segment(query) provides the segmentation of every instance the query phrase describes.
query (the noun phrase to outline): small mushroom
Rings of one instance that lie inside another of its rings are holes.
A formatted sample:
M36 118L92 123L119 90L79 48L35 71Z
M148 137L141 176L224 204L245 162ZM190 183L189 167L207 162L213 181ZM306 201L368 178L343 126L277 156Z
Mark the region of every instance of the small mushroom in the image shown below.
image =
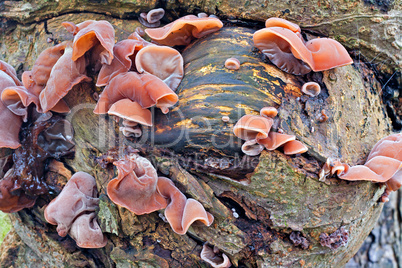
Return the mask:
M274 107L265 107L260 110L260 115L263 116L270 118L273 118L277 116L278 112L278 110Z
M350 166L339 161L333 161L330 166L331 170L331 174L337 174L340 179L352 181L365 180L382 183L386 183L386 190L381 199L382 202L387 202L390 192L395 191L402 186L402 153L401 155L402 147L402 133L397 133L384 138L377 142L371 151L364 165L358 165L350 167ZM326 163L322 169L328 169Z
M163 45L173 46L178 45L187 45L195 38L200 38L206 35L217 31L223 27L223 23L219 19L210 17L204 18L199 18L193 15L187 15L168 24L161 28L147 29L145 31L151 39Z
M267 138L270 130L273 123L272 119L261 116L253 115L245 115L237 122L233 129L234 134L238 137L244 140L248 140L261 139Z
M212 267L217 268L227 268L231 266L231 264L230 260L227 256L226 254L222 253L219 252L219 249L215 246L212 248L207 245L207 243L205 243L200 254L201 259L211 265Z
M147 14L146 18L149 23L155 23L161 20L165 14L165 12L163 8L159 8L157 9L153 9L147 13Z
M319 84L315 82L308 82L302 85L301 91L306 94L313 97L317 96L321 92L321 88Z
M225 67L230 70L239 70L240 68L240 61L236 58L228 58L225 62Z

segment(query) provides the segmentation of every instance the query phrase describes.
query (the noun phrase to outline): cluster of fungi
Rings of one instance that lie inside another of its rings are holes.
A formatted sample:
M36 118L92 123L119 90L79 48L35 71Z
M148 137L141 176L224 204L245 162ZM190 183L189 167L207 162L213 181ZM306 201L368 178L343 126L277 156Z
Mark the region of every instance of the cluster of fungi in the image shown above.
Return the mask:
M37 197L52 191L43 178L44 166L38 164L32 169L32 161L43 163L47 159L58 159L71 153L73 146L73 131L69 122L62 117L70 110L63 98L75 85L93 80L86 73L89 66L97 75L96 86L104 88L99 97L94 113L115 116L123 125L120 129L125 136L141 137L141 128L152 126L153 118L149 108L156 107L166 114L179 100L175 92L184 76L183 57L173 46L190 44L193 40L217 31L224 25L219 19L202 13L198 16L188 15L160 28L151 28L144 31L153 41L145 41L137 30L126 39L115 43L115 33L112 25L106 21L86 21L79 24L64 21L63 26L74 35L74 40L60 43L43 51L36 60L31 71L25 71L22 75L22 83L17 77L15 70L5 62L0 61L0 116L5 127L0 128L0 147L15 149L12 159L8 158L1 161L0 200L0 210L10 213L34 206ZM147 159L132 151L113 163L117 170L118 176L108 182L107 194L111 201L138 215L147 214L164 208L165 217L174 231L179 234L185 234L192 223L198 220L208 226L212 224L214 218L197 200L188 198L167 178L158 176L157 171ZM344 47L333 39L321 38L305 41L298 25L279 18L271 18L266 21L266 28L255 32L253 39L256 47L275 65L283 71L297 75L325 70L353 63ZM107 240L98 224L96 214L99 202L94 176L83 172L77 172L70 179L61 192L45 209L45 218L51 224L56 225L59 236L71 235L79 247L96 248L106 246ZM364 165L351 167L336 160L327 160L320 174L322 179L335 174L343 180L369 180L386 184L386 190L381 201L386 201L390 192L400 188L402 181L402 134L395 134L377 142ZM263 149L274 150L281 147L286 155L305 153L309 149L293 135L284 134L280 129L272 130L278 111L275 107L261 107L260 115L244 115L233 128L234 135L246 141L241 148L244 153L253 156L260 154ZM230 267L230 260L217 249L205 245L201 257L215 267ZM141 14L142 24L158 27L164 13L159 10ZM308 83L301 90L313 98L321 92L317 83ZM229 58L225 65L233 72L241 68L240 61Z

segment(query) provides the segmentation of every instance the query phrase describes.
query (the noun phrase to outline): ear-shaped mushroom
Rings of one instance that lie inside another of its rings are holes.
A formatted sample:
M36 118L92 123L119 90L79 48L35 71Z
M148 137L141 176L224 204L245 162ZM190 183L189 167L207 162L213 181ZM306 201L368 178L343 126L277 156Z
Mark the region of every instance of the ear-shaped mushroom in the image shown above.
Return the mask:
M183 59L180 53L175 49L165 46L147 46L140 50L137 54L135 58L135 65L138 72L141 73L146 72L155 75L168 85L172 90L176 90L180 83L182 79L184 74L183 65Z
M344 47L340 43L335 40L328 38L319 38L308 41L305 45L307 49L311 52L313 59L313 63L311 64L307 62L310 66L315 72L322 71L351 64L353 63L353 61ZM293 51L293 53L297 59L299 55ZM300 59L304 60L301 56Z
M221 253L219 255L219 249L215 246L212 248L210 247L206 244L204 244L202 250L200 254L201 259L211 265L212 267L217 268L227 268L231 266L231 264L230 259L225 255L227 254Z
M29 197L22 191L18 191L18 189L15 189L14 183L13 170L15 168L10 168L4 176L0 181L0 210L5 213L11 213L19 211L25 208L33 207L38 196L33 197Z
M127 39L128 40L123 40L117 43L113 48L114 57L110 65L103 65L99 73L96 85L98 86L105 86L113 78L117 75L123 73L127 72L133 68L134 62L135 57L139 50L140 50L146 45L153 45L147 42L145 43L137 40Z
M71 22L63 22L62 24L70 33L74 34L73 52L71 56L72 60L76 61L92 48L96 46L101 46L99 53L100 62L103 64L111 64L113 57L113 48L115 41L115 32L112 25L108 22L103 20L100 21L88 20L77 25Z
M161 20L165 14L165 12L163 8L159 8L157 9L153 9L147 13L147 14L146 18L149 23L154 23Z
M50 224L57 225L57 231L60 236L66 236L69 231L74 220L83 213L93 212L97 209L99 202L99 198L96 198L97 193L95 179L87 173L83 172L76 172L70 179L64 187L61 193L53 200L49 204L44 211L44 215L46 219Z
M250 115L244 115L236 124L233 129L234 134L238 137L244 140L248 140L261 139L267 138L273 122L272 118L267 118L262 116Z
M4 104L11 111L16 115L20 116L24 122L27 122L28 114L27 108L32 102L36 105L40 104L39 103L39 99L37 95L32 94L23 86L16 86L12 87L9 87L3 90L1 94L1 99Z
M140 74L133 72L128 72L126 73L120 74L113 78L105 88L100 96L96 107L95 108L94 113L101 114L107 113L111 106L113 104L119 100L124 99L129 99L139 103L144 108L148 108L154 105L162 110L163 113L167 113L169 108L175 104L178 100L178 96L161 80L157 77L148 73Z
M305 46L302 40L292 31L288 29L279 27L271 27L256 31L253 36L254 44L264 55L268 57L270 61L283 71L297 75L305 74L311 72L311 64L313 61L311 54ZM302 60L296 57L291 53L296 50L299 54L303 55Z
M306 94L313 97L317 96L321 92L321 88L319 84L315 82L308 82L302 85L301 91Z
M308 149L304 144L299 141L295 140L287 142L283 147L284 151L284 154L289 155L296 154L300 154L308 151Z
M305 74L309 72L309 68L316 72L346 65L354 63L343 46L335 40L327 38L320 38L311 40L304 44L297 34L287 28L275 27L271 27L256 31L253 37L255 46L261 50L276 66L286 72L297 74Z
M199 18L193 15L188 15L179 19L160 28L146 29L145 31L151 39L163 45L173 46L178 45L187 45L195 38L200 38L206 35L217 31L223 27L223 23L219 19L210 17L204 18Z
M368 180L374 182L382 182L386 184L386 190L381 200L384 202L388 201L388 196L390 192L398 189L402 184L402 133L397 134L394 134L382 139L373 147L365 164L363 165L358 165L350 167L346 164L341 163L338 161L332 163L331 172L332 174L337 173L338 177L345 180L355 181L358 180ZM325 168L327 164L323 166Z
M48 82L47 80L46 86L41 92L39 96L42 112L46 112L50 110L55 107L66 94L72 89L74 85L84 81L90 81L91 79L85 75L86 69L85 58L80 58L75 61L72 60L73 48L69 47L66 47L63 56L59 58L59 59L53 67Z
M147 214L166 207L167 202L163 196L156 190L158 178L156 170L146 158L133 154L113 163L117 167L118 173L118 177L109 182L107 188L107 193L110 199L115 203L126 208L138 215Z
M267 117L272 118L276 117L278 113L278 110L274 107L265 107L260 110L260 115L263 116Z
M204 208L201 203L194 199L187 199L184 194L179 191L174 185L170 179L163 177L158 177L158 192L164 197L170 201L165 210L165 216L167 220L171 226L174 232L181 234L185 234L192 223L199 221L208 226L212 224L214 218L211 213L206 212Z
M269 132L268 137L264 139L260 139L259 138L258 143L262 145L268 150L274 150L290 142L291 141L293 141L297 138L293 135L281 134L282 133L272 132L273 131Z
M148 126L152 126L152 116L151 112L147 109L142 108L137 102L134 102L129 99L123 99L114 103L111 107L108 112L109 115L113 115L123 119L127 121L135 122L139 124Z
M83 248L101 248L107 245L107 238L103 234L101 230L97 221L95 213L90 213L88 214L84 214L79 216L73 223L69 234L76 242L78 247Z
M225 67L230 70L239 70L240 68L240 61L236 58L228 58L225 62Z
M0 148L5 147L15 149L21 145L19 139L19 132L21 127L22 121L21 117L17 115L10 111L4 103L0 100L0 122L2 122L3 127L0 128ZM8 75L5 71L0 70L0 93L2 93L5 88L9 87L16 86L14 79ZM4 62L0 62L0 66L6 66L9 68L13 68Z
M255 156L260 154L264 148L265 147L260 144L258 144L256 140L248 140L242 145L241 149L244 154L251 156Z
M72 43L70 41L66 41L52 47L47 48L39 55L34 64L31 72L29 73L31 77L30 77L36 85L45 86L50 76L53 67L59 59L64 53L66 47ZM24 83L24 85L28 90L29 86ZM38 94L39 96L39 91ZM24 82L24 78L23 81Z

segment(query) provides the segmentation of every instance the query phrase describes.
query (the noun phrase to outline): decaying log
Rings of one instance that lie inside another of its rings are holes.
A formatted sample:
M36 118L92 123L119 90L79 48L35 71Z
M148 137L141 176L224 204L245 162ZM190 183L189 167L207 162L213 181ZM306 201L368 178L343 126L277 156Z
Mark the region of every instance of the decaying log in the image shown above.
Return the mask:
M96 102L93 94L102 91L91 82L78 85L65 98L72 111L67 117L74 127L75 157L63 161L66 168L72 171L85 171L95 176L100 197L99 221L110 242L102 249L79 249L70 237L61 238L57 234L54 226L47 224L43 217L43 209L53 196L41 196L35 207L10 215L14 228L2 246L1 267L30 263L32 268L42 265L53 267L73 266L78 267L207 267L199 258L204 241L216 246L229 257L235 267L278 267L282 266L341 267L354 255L376 223L383 206L378 200L385 188L369 182L347 182L332 178L325 183L318 181L318 171L327 157L339 158L351 164L362 163L375 142L390 133L390 124L382 107L380 96L381 87L365 64L357 59L354 65L301 77L286 74L261 59L261 53L254 49L252 42L253 30L239 27L227 27L192 44L183 51L185 63L185 76L178 90L179 104L167 116L155 110L155 127L148 130L140 140L126 139L119 131L114 118L93 114ZM174 233L158 212L139 216L112 203L105 193L107 182L117 175L112 165L102 166L99 160L104 154L121 155L129 144L151 160L160 173L171 178L179 189L189 197L197 199L216 218L212 226L194 226L183 236ZM6 35L2 35L2 50L8 49L3 58L20 71L29 69L40 52L53 44L47 42L49 31L54 42L72 38L61 26L62 21L80 22L89 19L106 19L114 25L118 41L125 38L139 26L138 21L117 19L95 13L60 15L46 21L46 30L43 23L33 23L28 26L18 25ZM266 105L278 106L277 128L294 135L309 147L309 152L299 156L286 156L279 150L264 152L258 157L244 157L240 152L241 142L234 137L231 130L235 122L244 114L255 114ZM333 234L343 226L350 234L340 247L333 249L321 245L320 234ZM321 84L323 91L317 98L311 98L301 95L300 88L309 79ZM224 66L225 59L237 56L242 63L240 71L229 71ZM47 174L55 184L62 185L68 180L65 170L59 174L53 170ZM245 13L234 15L242 18L257 19L251 9ZM41 15L38 5L37 15L41 20L70 10ZM172 146L165 145L184 130L184 135ZM327 122L320 122L317 118L324 109L328 117ZM231 118L227 124L221 119L224 114ZM218 4L223 14L232 15L224 11L224 4ZM208 3L199 10L211 11ZM233 146L215 146L228 143L232 140ZM17 3L7 1L8 8ZM303 245L296 242L296 238L304 241ZM33 15L28 11L25 20Z

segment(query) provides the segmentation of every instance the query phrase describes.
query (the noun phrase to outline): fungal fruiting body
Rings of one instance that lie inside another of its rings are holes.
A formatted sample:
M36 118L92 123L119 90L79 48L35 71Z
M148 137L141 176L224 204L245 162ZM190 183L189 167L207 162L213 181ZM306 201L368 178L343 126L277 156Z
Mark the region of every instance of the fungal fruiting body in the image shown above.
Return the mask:
M200 254L201 259L211 265L212 267L217 268L227 268L231 266L232 265L230 260L225 253L220 253L219 249L215 246L211 247L205 243Z
M97 192L95 178L84 172L76 172L70 179L64 187L60 194L53 200L49 204L45 209L44 214L45 218L50 224L57 225L57 231L59 235L65 237L68 233L76 242L79 247L88 248L100 248L105 246L107 242L106 238L103 234L97 222L95 212L98 208L99 200L97 197Z
M344 47L338 42L329 38L319 38L310 40L305 42L300 33L300 29L297 25L279 18L271 18L266 21L266 28L259 30L254 34L253 38L255 46L262 51L262 53L270 59L270 61L283 71L297 75L304 75L312 70L317 72L354 63Z
M319 84L315 82L308 82L304 84L303 85L301 89L302 92L312 97L318 96L321 91L321 88Z
M277 114L277 110L273 107L264 107L260 112L261 115L245 115L237 122L233 129L234 134L238 137L246 141L243 145L242 148L243 153L252 156L258 155L264 147L268 150L274 150L279 147L283 147L284 153L288 155L304 153L309 149L302 143L296 140L296 136L271 131L271 127L273 124L273 119Z
M364 180L381 183L385 183L386 189L381 198L381 202L387 202L390 193L399 189L402 185L402 133L397 133L384 138L377 142L371 151L364 165L357 165L351 167L348 165L339 161L327 161L324 165L320 173L320 180L324 180L326 176L336 174L340 179L354 181Z
M240 61L236 58L228 58L225 62L225 67L230 70L239 70L240 68Z
M178 190L170 179L163 177L158 177L156 170L147 159L136 154L131 154L113 163L118 168L118 177L110 181L107 187L109 198L115 203L128 209L138 215L150 213L161 209L165 209L165 216L174 231L179 234L185 234L190 226L195 221L199 221L208 226L212 224L213 216L205 210L201 203L193 199L187 199L184 194Z
M182 45L188 45L192 40L196 38L200 38L206 35L217 31L223 27L223 23L219 19L211 17L199 17L192 15L187 15L179 19L160 28L146 29L145 31L151 39L163 45L171 46Z

